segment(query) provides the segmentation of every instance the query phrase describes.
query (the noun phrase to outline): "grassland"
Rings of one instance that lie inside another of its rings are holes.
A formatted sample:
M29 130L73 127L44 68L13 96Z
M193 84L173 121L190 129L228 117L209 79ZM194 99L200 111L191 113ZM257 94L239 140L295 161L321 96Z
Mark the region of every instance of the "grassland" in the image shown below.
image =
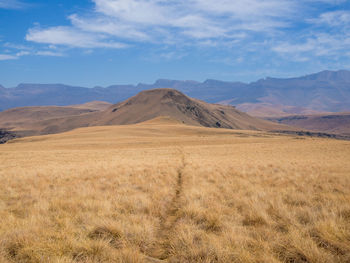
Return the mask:
M260 132L214 129L185 126L166 119L136 125L83 128L62 134L23 138L0 146L0 262L273 262L350 262L350 142L346 141L275 135Z

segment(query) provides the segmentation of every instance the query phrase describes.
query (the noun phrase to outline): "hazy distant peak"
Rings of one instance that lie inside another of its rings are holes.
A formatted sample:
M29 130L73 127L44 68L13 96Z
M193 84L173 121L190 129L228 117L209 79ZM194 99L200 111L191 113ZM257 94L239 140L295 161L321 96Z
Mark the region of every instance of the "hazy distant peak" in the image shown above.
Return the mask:
M224 81L217 80L213 79L207 79L202 83L207 84L212 84L223 83Z
M159 86L167 86L167 85L171 86L182 81L177 80L163 79L158 79L154 84L154 85Z
M115 85L111 85L105 88L108 89L121 88L130 89L128 88L133 88L137 87L131 84L119 84ZM95 87L95 89L105 89L102 87Z
M346 70L342 70L336 71L325 70L318 73L307 75L301 78L302 79L308 80L325 81L343 81L350 82L350 71Z
M21 83L17 85L17 88L36 87L54 87L63 86L67 86L67 85L56 83L58 84L46 84L30 83Z
M333 71L327 70L325 70L320 72L306 75L301 77L278 78L272 77L267 77L260 79L252 83L258 83L274 81L295 80L304 80L325 81L350 81L350 71L346 70Z
M186 84L186 85L190 84L195 85L201 83L196 81L190 80L178 80L162 79L158 79L153 85L156 87L165 87L163 88L169 87L173 87L180 84Z
M221 83L228 84L247 84L239 81L225 81L213 79L207 79L202 83L205 84L223 84Z

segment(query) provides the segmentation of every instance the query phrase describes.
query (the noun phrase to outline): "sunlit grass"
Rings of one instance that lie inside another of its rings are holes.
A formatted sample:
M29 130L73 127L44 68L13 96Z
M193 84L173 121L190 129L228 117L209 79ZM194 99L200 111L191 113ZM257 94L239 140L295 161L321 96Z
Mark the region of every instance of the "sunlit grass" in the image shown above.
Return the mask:
M142 125L115 127L97 127L77 130L68 133L41 137L24 138L0 147L0 262L247 262L350 262L350 142L344 141L271 135L266 133L199 128L169 123L160 124L156 122Z

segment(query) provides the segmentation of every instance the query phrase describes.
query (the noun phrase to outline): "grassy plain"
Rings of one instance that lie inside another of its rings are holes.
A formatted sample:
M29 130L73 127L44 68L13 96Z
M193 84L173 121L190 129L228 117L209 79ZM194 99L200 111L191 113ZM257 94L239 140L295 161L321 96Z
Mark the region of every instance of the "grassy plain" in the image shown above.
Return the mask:
M136 125L83 128L62 134L23 138L0 146L0 262L223 262L350 262L350 141L297 137L260 132L202 128L182 125L165 118Z

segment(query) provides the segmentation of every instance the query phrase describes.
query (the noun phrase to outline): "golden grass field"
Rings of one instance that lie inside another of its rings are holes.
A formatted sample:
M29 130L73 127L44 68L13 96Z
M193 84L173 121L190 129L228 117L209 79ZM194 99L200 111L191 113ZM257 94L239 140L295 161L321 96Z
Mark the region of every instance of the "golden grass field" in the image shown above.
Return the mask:
M350 262L350 141L309 138L270 134L265 132L241 131L186 126L161 117L157 120L135 125L84 128L60 134L18 139L0 146L0 262L224 262Z

